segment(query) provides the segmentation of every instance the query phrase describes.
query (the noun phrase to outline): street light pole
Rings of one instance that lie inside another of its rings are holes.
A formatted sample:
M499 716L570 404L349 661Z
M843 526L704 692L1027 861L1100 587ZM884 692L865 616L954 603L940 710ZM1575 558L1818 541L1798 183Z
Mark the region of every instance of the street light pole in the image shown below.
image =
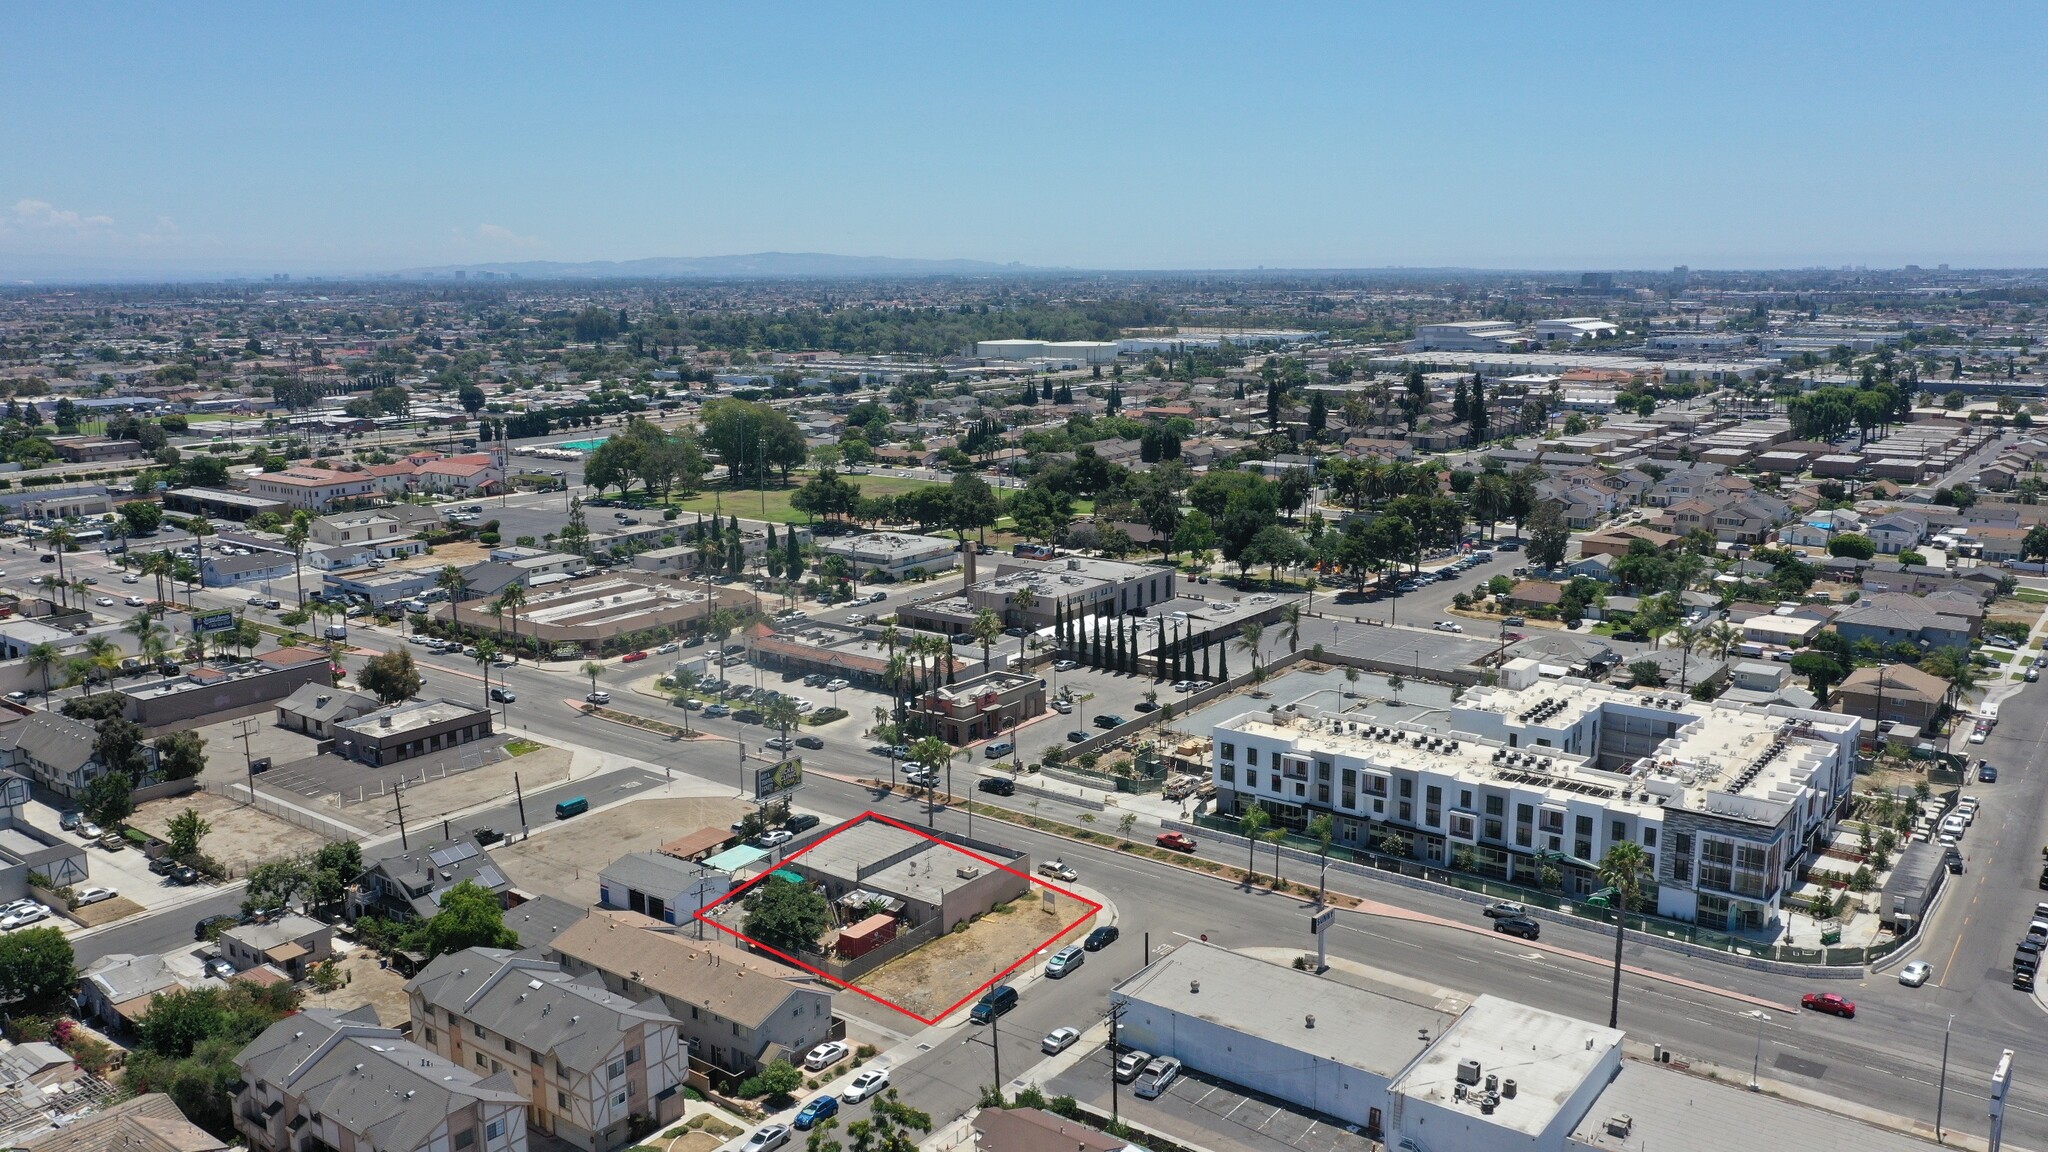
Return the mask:
M1937 1099L1937 1112L1935 1124L1937 1143L1943 1142L1943 1128L1946 1076L1949 1062L1950 1040L1954 1017L1951 1013L1945 1026L1941 1071Z
M1752 1010L1747 1014L1757 1019L1756 1043L1753 1061L1752 1076L1748 1088L1753 1092L1760 1091L1759 1079L1762 1030L1763 1024L1771 1019L1769 1014L1761 1010Z

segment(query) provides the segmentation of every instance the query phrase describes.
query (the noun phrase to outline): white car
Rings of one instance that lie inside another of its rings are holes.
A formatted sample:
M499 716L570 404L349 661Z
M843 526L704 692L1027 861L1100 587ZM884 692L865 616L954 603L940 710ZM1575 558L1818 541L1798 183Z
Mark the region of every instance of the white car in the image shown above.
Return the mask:
M1982 744L1986 743L1987 737L1987 733L1986 729L1979 727L1974 730L1968 739L1969 744Z
M88 886L77 891L73 899L73 907L79 907L111 899L119 895L114 888L99 886Z
M778 847L789 842L793 838L793 834L784 829L776 829L762 833L754 839L755 846L761 848L771 848Z
M1056 699L1051 702L1050 706L1057 712L1061 714L1071 714L1074 708L1073 702L1063 699Z
M804 1066L809 1071L820 1071L846 1058L851 1052L850 1046L842 1042L835 1041L821 1044L810 1051L805 1057Z
M136 584L140 583L140 578L134 573L124 574L121 578L121 582L125 584ZM4 575L4 572L0 572L0 575Z
M835 693L849 688L851 683L847 680L842 678L836 678L827 682L824 686L826 691Z
M1914 961L1902 967L1898 976L1899 984L1909 987L1919 987L1924 985L1931 976L1932 969L1930 963L1923 961Z
M1054 671L1071 671L1076 669L1080 666L1077 661L1070 659L1062 659L1055 662L1054 667Z
M0 921L0 930L12 930L47 918L50 909L38 903L10 910Z
M103 607L112 607L116 602L109 596L100 596L95 598L95 605Z
M859 1103L885 1090L889 1084L889 1076L886 1068L872 1068L858 1073L842 1093L841 1098L844 1103L853 1104Z
M590 704L605 705L611 703L611 697L608 691L599 690L588 693L585 698Z
M1456 622L1447 620L1440 620L1433 625L1434 629L1441 632L1445 632L1462 633L1463 629L1462 625Z
M126 597L126 606L137 607L145 606L146 602L143 597L136 595L130 595Z
M791 1129L785 1124L768 1124L757 1130L744 1144L742 1152L770 1152L788 1142Z
M1079 1039L1080 1033L1072 1027L1060 1027L1045 1036L1041 1045L1042 1051L1049 1055L1056 1055L1068 1048Z

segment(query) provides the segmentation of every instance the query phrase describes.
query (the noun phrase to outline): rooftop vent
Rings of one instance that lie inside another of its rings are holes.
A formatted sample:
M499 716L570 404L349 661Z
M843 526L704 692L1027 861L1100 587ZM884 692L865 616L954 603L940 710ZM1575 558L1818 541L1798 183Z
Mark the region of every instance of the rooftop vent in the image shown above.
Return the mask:
M1607 1133L1611 1136L1625 1139L1632 1133L1632 1116L1625 1114L1618 1114L1607 1119L1605 1125Z

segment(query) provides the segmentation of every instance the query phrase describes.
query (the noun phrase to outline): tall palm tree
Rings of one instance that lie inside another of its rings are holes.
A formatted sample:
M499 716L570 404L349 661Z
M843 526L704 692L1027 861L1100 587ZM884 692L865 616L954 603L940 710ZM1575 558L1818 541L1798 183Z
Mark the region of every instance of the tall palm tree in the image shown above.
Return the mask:
M468 588L466 579L460 569L453 564L443 566L436 579L437 587L448 593L451 603L459 603L464 599Z
M1701 628L1689 625L1676 625L1668 635L1682 650L1680 692L1686 691L1688 685L1690 652L1705 639L1705 631Z
M1301 634L1302 609L1299 602L1287 604L1283 611L1282 616L1283 630L1282 634L1287 643L1291 655L1298 651Z
M887 657L883 678L891 693L893 704L892 715L896 723L902 722L905 692L910 673L910 656L904 652L896 652Z
M512 615L513 642L512 653L515 663L519 657L518 611L526 602L524 587L516 583L506 587L500 594L495 603L501 606Z
M193 566L197 573L197 581L203 584L203 573L205 537L214 534L215 530L211 523L204 518L193 518L187 522L187 530L193 536L195 548ZM192 594L193 588L188 583L187 596L188 607L193 605Z
M801 722L802 714L797 709L795 700L787 696L775 698L763 711L763 718L765 722L780 729L782 739L787 742L791 727Z
M1621 979L1626 913L1635 909L1643 887L1651 872L1649 855L1641 845L1626 840L1611 845L1596 868L1598 874L1607 885L1615 890L1616 928L1614 961L1611 991L1609 1028L1618 1028L1618 1008Z
M593 660L584 662L579 671L589 677L591 684L591 691L593 695L597 690L598 678L606 668L601 662Z
M1717 657L1724 659L1742 642L1742 632L1727 621L1718 621L1708 629L1704 640Z
M110 680L114 671L118 669L123 658L120 648L104 635L96 634L87 639L83 647L83 658L87 661L92 674L103 680Z
M1262 669L1260 650L1263 638L1264 626L1255 622L1246 622L1240 628L1236 644L1240 651L1248 652L1251 656L1253 674L1257 675Z
M143 558L141 567L144 574L155 578L157 592L155 610L161 613L165 594L165 579L175 572L175 557L169 552L160 550L146 554Z
M985 671L990 670L993 643L1003 634L1003 626L992 611L983 610L974 617L970 627L970 633L983 650L984 656L983 665Z
M1255 801L1249 804L1239 819L1239 833L1247 839L1248 851L1247 886L1256 880L1255 855L1256 845L1270 822L1270 816L1260 804Z
M495 642L487 638L479 642L475 647L476 651L473 657L479 666L485 691L484 709L490 711L490 678L492 663L500 653Z
M58 583L63 586L66 582L65 569L65 553L75 541L75 536L66 526L59 524L51 529L45 538L53 549L56 559Z
M54 643L44 642L31 646L25 654L25 665L30 672L39 673L42 678L46 712L50 707L51 674L63 661L62 653Z
M138 650L153 664L164 653L167 630L147 611L138 611L121 629L136 638Z
M1019 589L1012 600L1013 606L1019 615L1019 625L1025 629L1026 635L1020 638L1020 668L1024 658L1030 636L1031 627L1029 621L1029 615L1036 605L1037 597L1029 585Z
M301 611L305 605L305 593L302 580L302 560L310 538L311 514L304 510L299 510L293 513L290 527L283 533L283 541L292 551L294 562L294 571L297 605Z

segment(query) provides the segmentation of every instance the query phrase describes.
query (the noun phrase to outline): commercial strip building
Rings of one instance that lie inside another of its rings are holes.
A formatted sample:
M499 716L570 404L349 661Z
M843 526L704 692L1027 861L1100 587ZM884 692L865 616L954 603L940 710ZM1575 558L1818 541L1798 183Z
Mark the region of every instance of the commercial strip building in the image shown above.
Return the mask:
M435 606L436 617L453 620L474 635L510 640L514 635L538 639L545 651L596 654L642 649L679 637L702 625L718 608L729 608L742 616L753 613L759 602L752 594L737 588L698 585L641 573L611 573L553 583L529 592L524 605L497 618L489 613L484 599Z
M934 921L949 931L996 906L1028 894L1029 857L988 847L975 848L980 860L937 839L876 819L866 819L824 838L783 862L780 868L821 886L826 897L846 910L863 914L878 898L908 930ZM1002 868L985 862L997 858Z
M556 962L520 956L504 949L472 948L438 957L407 985L413 1033L421 1045L454 1064L510 1076L515 1091L527 1100L529 1130L549 1135L585 1152L611 1152L632 1142L636 1121L662 1127L682 1117L686 1068L680 1022L651 994L614 994L597 981L576 978Z
M915 574L931 575L954 567L959 561L955 541L940 537L890 533L870 533L857 536L827 538L816 542L815 551L845 559L860 577L871 579L876 575L889 580L900 580Z
M307 684L333 685L331 658L325 652L307 648L280 648L243 662L216 661L188 668L182 676L115 689L124 699L125 718L147 727L158 727L242 710L283 700Z
M1416 856L1440 864L1469 851L1474 869L1513 880L1555 865L1567 892L1580 896L1604 885L1593 869L1612 844L1638 844L1652 860L1655 881L1643 898L1660 915L1720 930L1759 930L1775 924L1805 861L1824 849L1854 785L1859 719L1780 705L1731 707L1675 695L1639 694L1572 678L1541 679L1535 661L1519 658L1503 666L1500 687L1472 690L1455 703L1443 725L1377 725L1330 712L1246 712L1214 726L1211 758L1220 814L1237 814L1256 801L1284 826L1298 828L1319 812L1335 815L1339 843L1368 845L1388 831L1409 837Z
M390 764L488 738L493 732L493 713L490 709L444 699L406 701L330 725L337 751L344 757L375 765Z
M909 604L898 609L898 624L950 636L968 633L981 611L991 612L1005 627L1050 628L1058 615L1121 614L1162 604L1175 598L1175 571L1171 567L1071 556L1044 561L1010 557L998 559L994 576L971 583L963 591Z
M234 1124L243 1141L255 1152L304 1152L311 1149L405 1152L526 1152L528 1100L517 1091L510 1071L482 1072L446 1059L407 1039L397 1028L380 1026L374 1008L367 1004L345 1013L307 1008L272 1025L236 1057L240 1083L233 1100Z
M912 723L953 745L962 746L1015 729L1025 721L1044 714L1046 707L1046 681L1034 675L1002 671L989 671L951 684L935 687L917 698L907 710Z

